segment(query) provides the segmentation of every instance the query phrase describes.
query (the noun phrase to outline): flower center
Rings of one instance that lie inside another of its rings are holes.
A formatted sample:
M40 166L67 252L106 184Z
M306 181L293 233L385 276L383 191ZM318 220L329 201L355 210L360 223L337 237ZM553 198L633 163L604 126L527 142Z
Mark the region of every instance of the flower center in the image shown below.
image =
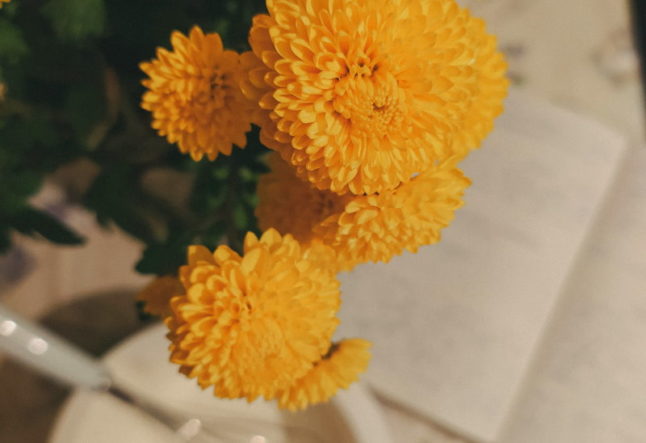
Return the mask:
M208 96L209 100L212 104L213 108L217 109L223 107L225 103L226 90L228 86L226 85L227 75L217 72L215 72L208 81Z
M334 105L335 110L348 120L351 125L352 130L378 137L382 137L394 131L399 131L405 115L405 104L402 93L395 78L391 74L379 71L378 65L371 66L367 64L360 63L348 69L348 74L339 80L336 85Z

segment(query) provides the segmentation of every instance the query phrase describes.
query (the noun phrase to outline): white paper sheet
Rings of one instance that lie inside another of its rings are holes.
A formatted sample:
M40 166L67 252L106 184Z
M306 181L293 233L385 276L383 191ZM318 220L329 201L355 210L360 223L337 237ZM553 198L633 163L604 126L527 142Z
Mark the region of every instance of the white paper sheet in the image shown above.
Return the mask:
M646 148L640 148L630 153L599 221L588 241L581 258L577 263L531 372L531 377L510 419L504 442L542 443L605 442L622 443L646 441L646 293Z
M374 341L374 359L366 378L381 392L476 440L494 441L525 373L548 316L557 299L568 271L617 168L624 146L622 138L599 125L548 105L513 93L508 100L506 114L497 121L497 128L482 149L473 154L462 166L474 184L467 192L465 207L458 211L455 223L445 230L441 244L422 248L418 254L405 254L388 264L362 265L349 274L342 275L343 303L339 336L363 336Z

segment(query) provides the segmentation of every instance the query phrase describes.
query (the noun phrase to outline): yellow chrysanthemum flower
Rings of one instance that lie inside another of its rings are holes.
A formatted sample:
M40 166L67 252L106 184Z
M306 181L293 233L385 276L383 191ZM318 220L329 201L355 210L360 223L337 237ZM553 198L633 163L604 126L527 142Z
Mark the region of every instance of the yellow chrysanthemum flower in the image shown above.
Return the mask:
M357 381L359 374L363 373L367 367L371 357L369 350L371 343L362 339L347 339L333 345L328 355L323 358L304 376L279 395L279 406L293 411L306 408L307 406L328 401L340 389L347 389L353 382Z
M250 233L246 238L242 257L226 246L220 246L212 253L204 247L194 246L189 249L189 263L180 269L180 276L186 295L172 298L171 303L173 314L166 322L170 330L168 336L171 341L171 361L181 365L181 372L197 380L201 387L213 386L216 396L227 398L245 397L250 401L260 396L270 399L290 386L294 380L304 376L328 349L332 335L338 323L336 313L339 307L339 285L333 268L319 264L333 261L322 256L333 253L330 249L319 245L313 250L303 247L290 235L282 237L276 230L268 230L259 239Z
M244 68L249 74L240 84L246 96L260 106L253 118L261 127L261 140L297 168L297 172L320 189L329 189L336 193L371 194L393 189L439 161L465 153L476 147L491 128L493 118L501 112L507 85L504 59L495 49L495 38L486 33L484 23L451 0L266 0L269 14L255 16L249 39L253 51L242 54Z
M171 143L177 143L181 152L190 154L194 160L199 161L205 155L212 161L220 154L230 155L234 144L242 148L246 146L246 133L251 129L249 104L240 91L239 82L242 75L239 54L234 51L224 50L220 36L216 33L206 34L196 25L187 37L176 30L171 37L173 52L159 47L154 61L141 63L140 68L150 77L141 83L149 90L143 95L141 107L152 112L152 126Z
M272 153L267 160L272 172L261 176L258 183L257 192L259 200L256 210L260 228L264 230L275 226L281 233L289 233L302 242L309 241L314 227L327 217L340 212L352 196L340 196L330 191L317 189L309 185L295 175L292 167L285 162L277 155Z
M386 262L406 249L415 253L419 246L437 243L440 239L440 230L449 224L456 210L463 205L462 194L470 182L450 160L436 166L394 189L377 195L359 196L340 196L328 193L323 197L316 197L316 193L326 193L295 177L293 170L276 158L270 160L272 171L260 181L258 190L259 202L256 212L261 229L272 227L285 234L294 232L300 242L320 241L333 248L336 253L339 269L350 269L357 264L369 261L381 261ZM320 205L320 200L331 201L327 206ZM299 212L299 216L293 216L295 207Z
M471 182L460 170L446 163L421 174L394 190L385 192L379 195L358 196L345 206L344 211L327 218L314 229L314 236L319 238L336 251L340 269L350 269L357 264L369 261L377 261L388 262L393 256L401 254L404 249L415 253L420 246L439 243L441 229L445 228L452 221L455 211L463 205L462 195Z
M171 276L163 276L156 278L143 288L137 295L136 300L144 302L144 311L152 315L159 316L163 318L169 317L172 312L170 308L170 301L173 296L184 294L183 288L177 277Z

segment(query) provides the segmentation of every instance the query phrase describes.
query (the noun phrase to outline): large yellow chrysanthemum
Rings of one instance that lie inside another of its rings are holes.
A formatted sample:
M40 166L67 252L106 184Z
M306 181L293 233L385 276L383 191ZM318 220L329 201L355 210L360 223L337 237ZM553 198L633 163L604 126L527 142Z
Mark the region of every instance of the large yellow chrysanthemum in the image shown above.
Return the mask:
M261 125L261 140L297 168L297 172L320 189L329 189L337 193L372 194L394 189L413 175L428 169L437 161L465 153L476 147L492 125L493 118L500 112L507 85L504 59L495 49L495 37L486 34L483 21L472 17L452 0L266 0L269 14L255 16L249 39L253 51L243 54L242 61L248 76L241 84L245 96L260 106L253 118Z
M246 144L246 133L251 129L249 104L240 91L239 82L242 74L239 54L229 50L224 50L220 36L215 33L206 35L196 25L187 37L176 30L171 37L173 52L159 47L153 61L140 64L141 69L150 77L142 82L148 90L143 96L141 106L153 114L152 126L171 143L177 143L181 152L190 154L195 161L200 160L205 155L212 161L220 154L230 155L233 144L243 148Z
M414 252L421 246L438 242L440 238L440 230L449 224L456 210L463 205L462 198L463 192L470 182L451 160L436 166L394 189L377 195L359 196L338 196L315 189L310 184L295 177L292 168L282 165L279 160L271 159L272 171L260 181L258 192L259 202L256 212L261 229L272 227L284 234L295 232L301 242L320 241L336 250L339 269L349 269L360 263L370 261L388 261L405 249ZM331 201L327 206L319 205L320 200ZM326 193L324 197L316 197L316 193Z
M180 278L187 294L170 300L173 314L167 321L171 343L171 361L181 365L181 372L196 379L201 387L214 386L215 395L230 398L246 397L250 401L259 396L271 399L307 373L328 349L331 337L338 323L336 313L339 307L339 285L333 268L320 265L333 259L321 259L325 252L332 254L329 248L318 245L315 251L303 247L290 235L282 237L274 230L267 230L260 239L249 233L245 240L243 258L226 246L220 246L212 253L204 247L194 246L189 249L189 264L180 268Z
M359 375L365 371L371 358L369 350L371 343L362 339L346 339L337 344L333 344L329 353L323 358L304 376L279 395L279 406L293 411L305 408L310 405L325 402L335 395L339 389L346 389L357 380Z

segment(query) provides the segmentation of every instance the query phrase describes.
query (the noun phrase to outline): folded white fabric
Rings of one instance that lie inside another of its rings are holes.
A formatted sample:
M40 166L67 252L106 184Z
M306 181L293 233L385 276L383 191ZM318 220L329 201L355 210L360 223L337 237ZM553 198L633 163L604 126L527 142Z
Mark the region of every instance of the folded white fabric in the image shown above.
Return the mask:
M465 196L465 206L457 212L455 222L446 229L439 244L422 248L418 254L405 254L388 264L360 265L354 272L343 275L343 298L341 335L368 337L374 341L374 361L366 376L383 394L412 407L445 425L476 440L492 442L496 439L526 374L532 357L586 235L616 174L625 145L623 138L594 122L514 92L507 101L506 112L496 123L496 129L480 151L475 152L462 166L474 183Z

